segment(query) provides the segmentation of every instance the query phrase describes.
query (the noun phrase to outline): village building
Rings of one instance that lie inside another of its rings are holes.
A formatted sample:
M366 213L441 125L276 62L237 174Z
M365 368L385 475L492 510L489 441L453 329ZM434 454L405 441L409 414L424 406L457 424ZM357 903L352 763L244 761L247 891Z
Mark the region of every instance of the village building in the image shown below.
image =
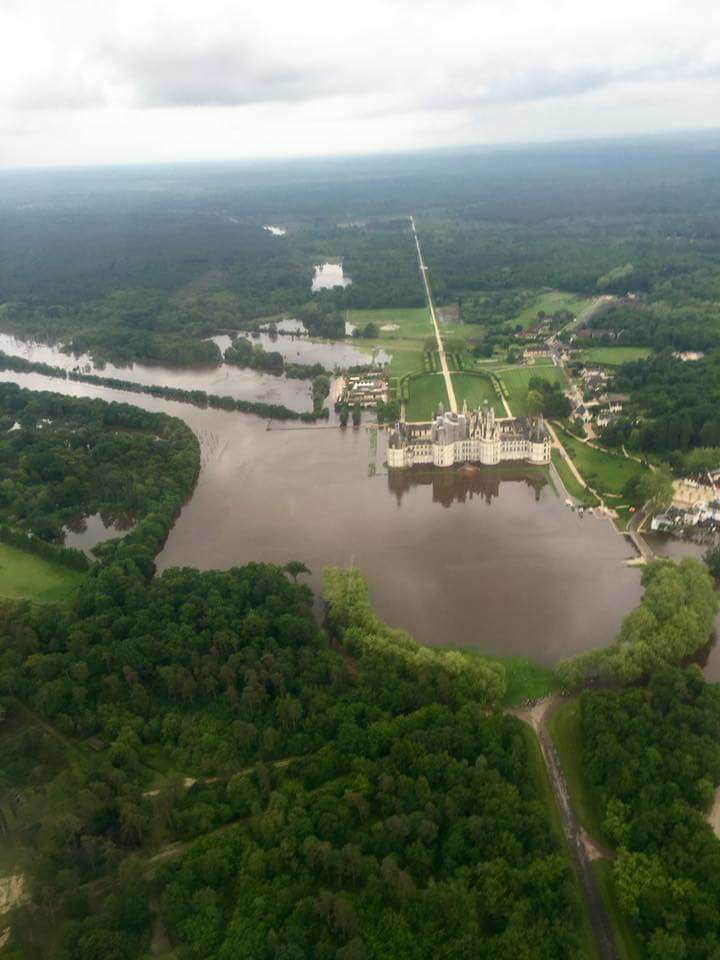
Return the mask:
M536 464L549 464L551 459L551 440L542 418L496 418L494 409L485 401L480 409L469 412L465 403L461 414L444 412L441 404L434 420L422 423L398 423L390 434L387 455L388 468L400 469L422 464L443 467L466 463L479 463L485 465L497 465L504 462L521 461Z
M351 375L346 378L343 392L341 398L341 402L350 406L358 405L365 408L370 407L375 407L379 401L388 402L388 378L384 372L378 371Z

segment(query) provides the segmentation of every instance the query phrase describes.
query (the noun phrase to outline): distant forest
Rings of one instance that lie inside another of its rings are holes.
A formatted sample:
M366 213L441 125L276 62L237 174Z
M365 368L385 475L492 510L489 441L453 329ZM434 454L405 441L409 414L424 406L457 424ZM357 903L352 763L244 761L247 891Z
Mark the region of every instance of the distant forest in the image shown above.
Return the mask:
M707 305L720 297L720 187L717 137L696 137L609 143L297 163L292 165L200 166L0 174L0 330L62 339L106 359L219 364L219 350L200 339L220 328L237 328L285 310L313 317L319 331L341 336L344 309L422 305L414 248L407 229L407 215L416 214L436 298L442 304L474 291L511 291L516 298L527 288L551 287L585 294L639 292L650 305L647 316L662 317L692 301L694 315L709 316L717 337L717 323ZM313 264L340 257L352 286L311 294ZM632 333L629 342L668 342L653 320L652 332ZM282 223L288 234L276 238L262 227Z

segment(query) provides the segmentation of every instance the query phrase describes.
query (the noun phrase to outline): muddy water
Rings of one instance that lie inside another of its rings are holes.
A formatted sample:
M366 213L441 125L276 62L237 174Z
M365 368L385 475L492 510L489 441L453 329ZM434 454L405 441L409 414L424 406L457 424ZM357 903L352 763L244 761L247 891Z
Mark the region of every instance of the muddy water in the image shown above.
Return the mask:
M382 350L364 352L349 344L342 341L314 341L305 336L275 336L263 332L250 337L252 343L261 345L267 352L279 352L287 362L310 365L318 363L328 370L340 369L372 363L387 364L392 357ZM232 342L230 335L218 335L211 338L223 353Z
M95 365L88 354L76 355L63 353L59 347L39 342L21 340L7 334L0 334L0 351L36 362L40 362L71 370L136 382L145 385L173 386L188 390L196 389L223 396L281 404L298 411L308 410L312 406L310 386L308 382L263 374L250 369L243 369L223 364L217 367L184 368L134 363L122 367L114 364Z
M93 558L92 548L105 540L114 539L124 536L136 525L132 515L124 511L113 510L79 516L68 522L63 529L65 546L82 550L88 557Z
M640 599L639 571L622 566L632 551L607 521L571 513L548 485L513 472L468 470L437 474L388 476L383 470L383 435L378 443L377 475L369 478L370 446L367 430L275 425L269 432L263 420L80 384L5 372L0 377L28 387L123 401L184 418L200 439L203 466L195 494L183 511L157 561L160 570L179 565L224 568L254 560L282 563L299 558L312 569L312 587L319 589L324 564L357 565L366 576L377 613L393 625L410 630L423 643L474 646L491 653L524 655L549 665L561 657L610 640L623 617Z

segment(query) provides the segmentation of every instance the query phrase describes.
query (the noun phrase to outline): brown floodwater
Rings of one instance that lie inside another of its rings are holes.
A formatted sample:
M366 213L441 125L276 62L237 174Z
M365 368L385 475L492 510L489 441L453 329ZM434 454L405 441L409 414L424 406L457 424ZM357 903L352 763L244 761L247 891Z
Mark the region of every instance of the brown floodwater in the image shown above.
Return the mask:
M65 353L57 346L35 341L22 340L11 335L0 333L0 351L30 360L84 373L130 381L145 385L171 386L189 390L203 390L211 394L284 405L301 412L312 408L311 387L308 381L268 375L252 370L225 364L191 368L131 363L126 366L119 366L111 363L95 364L88 354L77 355Z
M319 340L300 335L273 335L267 332L260 332L250 336L251 342L261 345L267 352L279 352L287 362L308 365L319 363L329 371L372 363L387 364L392 356L380 349L364 352L352 345L352 342ZM222 354L233 341L229 334L220 334L210 338L219 348ZM283 326L282 320L278 325L282 330Z
M116 539L124 536L135 527L135 519L128 511L112 510L104 510L94 514L86 514L75 517L67 521L63 529L65 546L81 550L89 557L93 559L92 549L98 544L109 539Z
M157 560L159 570L181 565L222 569L254 560L281 563L297 558L312 568L311 586L319 591L323 565L357 566L368 579L371 599L379 615L393 626L407 628L421 643L479 648L487 653L526 656L545 664L612 639L623 615L638 603L641 593L639 570L624 566L633 549L608 521L571 511L538 472L525 477L518 471L464 469L447 472L388 474L384 469L384 434L379 432L377 456L372 455L369 430L273 425L253 416L197 408L176 402L30 374L0 373L0 379L31 388L123 401L183 418L200 439L203 465L194 495L184 508ZM376 463L376 476L370 476L369 463Z

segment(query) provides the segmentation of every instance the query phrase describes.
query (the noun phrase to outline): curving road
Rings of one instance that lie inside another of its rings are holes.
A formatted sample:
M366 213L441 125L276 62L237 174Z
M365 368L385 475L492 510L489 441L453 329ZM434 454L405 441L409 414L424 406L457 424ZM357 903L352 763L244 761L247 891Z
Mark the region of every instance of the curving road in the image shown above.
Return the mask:
M428 306L435 331L442 373L444 377L451 412L457 413L457 403L444 349L427 275L427 267L424 263L415 224L414 217L410 215L410 223L417 251L419 267L425 290Z

